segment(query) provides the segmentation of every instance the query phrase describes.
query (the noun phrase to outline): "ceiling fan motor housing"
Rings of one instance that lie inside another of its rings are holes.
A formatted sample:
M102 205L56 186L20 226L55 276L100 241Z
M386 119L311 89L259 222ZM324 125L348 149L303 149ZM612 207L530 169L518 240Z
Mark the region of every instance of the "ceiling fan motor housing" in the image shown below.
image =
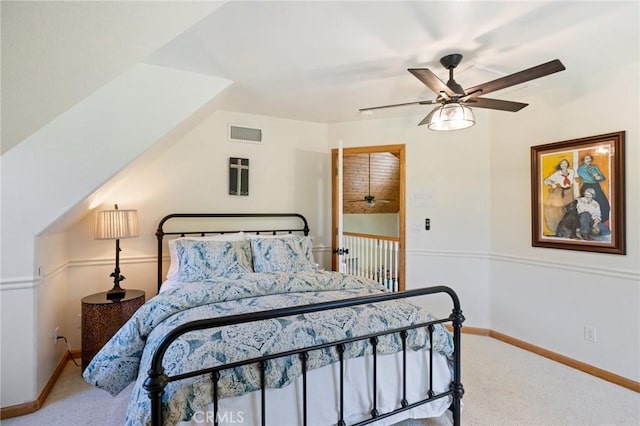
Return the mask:
M461 54L451 54L445 56L440 59L440 63L447 69L452 69L457 67L461 61L463 57Z

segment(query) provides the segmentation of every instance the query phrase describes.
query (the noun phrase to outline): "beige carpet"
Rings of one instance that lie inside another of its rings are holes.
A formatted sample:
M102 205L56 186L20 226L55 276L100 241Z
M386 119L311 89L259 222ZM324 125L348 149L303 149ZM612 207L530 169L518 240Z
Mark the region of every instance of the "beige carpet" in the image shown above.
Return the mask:
M463 418L463 425L640 425L640 394L586 374L491 338L464 334L463 339L463 383L465 387ZM130 387L115 398L86 384L80 376L80 368L70 362L40 410L30 415L3 420L2 424L7 426L38 425L123 425ZM444 417L427 422L404 422L402 426L433 425L448 425L448 419Z

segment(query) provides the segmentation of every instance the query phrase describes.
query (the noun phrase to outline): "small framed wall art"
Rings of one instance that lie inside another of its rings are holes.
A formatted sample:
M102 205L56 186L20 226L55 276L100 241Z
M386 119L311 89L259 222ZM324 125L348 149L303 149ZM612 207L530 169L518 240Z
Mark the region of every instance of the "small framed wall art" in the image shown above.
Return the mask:
M624 153L625 131L541 145L531 147L532 227L532 246L617 254L626 254L625 237L625 168Z
M243 158L229 157L229 194L234 195L249 196L249 159Z

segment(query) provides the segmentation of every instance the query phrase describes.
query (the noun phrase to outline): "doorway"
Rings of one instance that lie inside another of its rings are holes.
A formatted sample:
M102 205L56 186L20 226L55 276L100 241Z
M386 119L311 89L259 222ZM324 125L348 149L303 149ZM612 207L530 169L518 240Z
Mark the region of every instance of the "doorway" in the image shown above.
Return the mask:
M366 251L377 250L381 247L389 247L393 251L395 260L384 258L389 254L359 255L351 254L346 260L348 269L358 271L357 275L364 275L379 281L391 282L394 290L405 290L405 144L343 148L343 209L339 212L338 169L338 149L332 149L332 253L332 270L340 270L338 251L339 247L338 223L341 215L349 220L343 220L345 239L361 241L353 244L357 246L369 247Z

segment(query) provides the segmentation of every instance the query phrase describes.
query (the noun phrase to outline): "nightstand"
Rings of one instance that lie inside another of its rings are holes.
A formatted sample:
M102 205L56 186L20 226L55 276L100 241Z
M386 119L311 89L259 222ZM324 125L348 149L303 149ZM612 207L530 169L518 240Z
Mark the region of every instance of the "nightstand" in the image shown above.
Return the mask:
M145 301L145 292L140 290L131 290L127 289L124 297L118 301L106 299L107 292L98 293L85 297L81 300L82 364L83 371L91 361L95 355L125 323Z

